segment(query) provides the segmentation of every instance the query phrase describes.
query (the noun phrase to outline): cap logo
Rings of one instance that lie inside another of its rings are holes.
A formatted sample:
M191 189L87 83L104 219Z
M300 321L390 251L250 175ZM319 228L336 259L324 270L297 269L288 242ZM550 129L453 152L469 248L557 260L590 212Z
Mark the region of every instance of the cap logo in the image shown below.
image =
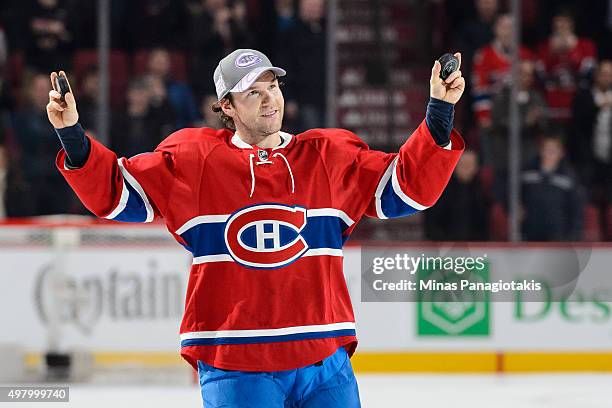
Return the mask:
M259 63L263 60L257 55L251 52L246 52L241 54L236 58L235 63L236 67L242 68L251 66Z

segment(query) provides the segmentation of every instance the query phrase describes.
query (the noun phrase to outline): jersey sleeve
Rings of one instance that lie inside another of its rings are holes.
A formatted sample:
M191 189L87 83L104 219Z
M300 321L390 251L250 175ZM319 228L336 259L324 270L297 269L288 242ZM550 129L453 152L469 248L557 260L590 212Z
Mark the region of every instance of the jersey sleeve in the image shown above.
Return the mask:
M333 178L337 178L336 182L342 186L339 207L358 219L364 214L382 219L406 216L430 207L435 204L445 188L464 149L463 139L454 128L451 133L451 142L447 147L441 147L435 144L424 120L407 140L397 153L390 154L369 149L367 145L351 132L341 131L335 141L342 140L343 148L339 156L331 159L337 163L346 162L346 166L334 166L341 169Z
M157 217L163 217L166 212L169 194L175 179L173 172L179 145L173 143L170 136L153 152L140 154L130 158L117 158L116 154L94 139L90 137L91 149L87 161L81 168L70 169L65 166L66 152L61 150L56 159L56 166L85 206L98 217L125 222L151 222Z
M372 198L366 211L366 215L383 219L403 216L427 209L435 204L445 188L464 149L463 139L454 128L451 133L451 140L448 146L444 147L437 146L430 133L424 120L403 145L398 154L393 155L393 159L381 173Z

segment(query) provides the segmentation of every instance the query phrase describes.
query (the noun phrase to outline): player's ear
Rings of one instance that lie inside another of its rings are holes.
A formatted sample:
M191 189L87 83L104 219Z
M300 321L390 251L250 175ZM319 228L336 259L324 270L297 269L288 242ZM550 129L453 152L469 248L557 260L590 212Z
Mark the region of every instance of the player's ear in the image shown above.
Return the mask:
M232 103L229 98L223 98L219 103L224 114L228 116L233 117L234 107Z

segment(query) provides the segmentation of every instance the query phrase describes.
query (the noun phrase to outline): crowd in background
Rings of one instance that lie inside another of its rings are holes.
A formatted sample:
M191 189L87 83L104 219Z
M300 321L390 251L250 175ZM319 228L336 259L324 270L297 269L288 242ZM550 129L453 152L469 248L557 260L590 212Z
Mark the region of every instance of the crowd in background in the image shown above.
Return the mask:
M612 236L612 57L609 40L612 27L612 1L579 2L522 0L520 43L517 53L520 57L516 93L521 131L520 218L522 239L532 241L611 240ZM443 28L446 39L463 52L462 73L468 80L466 102L458 107L457 121L468 141L469 151L461 160L441 203L426 213L426 234L429 239L452 240L507 240L509 138L513 42L516 25L505 3L497 0L474 0L473 9L448 1L444 2L447 21Z
M87 214L52 164L60 144L46 117L45 106L48 101L49 71L66 70L75 89L81 122L91 135L101 138L122 157L150 150L172 131L189 126L223 126L210 108L215 99L212 73L218 60L235 48L258 47L290 73L285 82L285 126L295 132L324 125L325 99L325 0L139 0L111 2L112 51L110 57L111 134L95 135L99 87L96 50L96 1L58 0L4 0L0 6L0 218L66 213ZM550 241L612 239L612 53L609 45L612 10L609 0L597 0L582 8L577 2L523 0L517 101L521 126L521 221L524 240ZM507 240L508 176L508 143L512 41L515 24L503 0L474 0L471 9L466 2L430 1L422 4L443 9L444 20L435 23L446 50L461 50L463 57L462 71L469 85L456 113L457 126L467 138L468 146L446 191L437 205L425 213L425 238L439 240Z
M325 63L324 0L148 0L112 1L110 13L111 51L109 58L110 72L110 135L96 135L99 85L96 49L97 31L97 1L61 0L3 0L0 4L0 218L63 214L88 214L56 170L53 162L60 146L46 115L51 71L65 70L74 88L81 123L89 134L102 140L120 156L130 156L154 149L163 138L179 128L207 126L218 128L223 126L210 107L216 100L212 74L218 61L236 48L257 48L268 54L272 60L293 73L285 80L286 122L295 131L322 125L325 106L325 80L313 84L305 82L304 77L313 75L324 79Z

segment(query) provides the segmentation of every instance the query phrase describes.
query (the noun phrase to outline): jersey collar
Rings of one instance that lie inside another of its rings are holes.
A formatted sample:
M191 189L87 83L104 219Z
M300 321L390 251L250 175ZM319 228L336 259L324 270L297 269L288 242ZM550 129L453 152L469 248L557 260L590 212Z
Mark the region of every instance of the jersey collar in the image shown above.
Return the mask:
M240 148L245 149L253 149L254 147L241 139L237 132L231 137L231 143ZM280 131L279 133L282 138L283 142L279 145L271 149L275 150L287 147L291 141L293 136L288 133Z

